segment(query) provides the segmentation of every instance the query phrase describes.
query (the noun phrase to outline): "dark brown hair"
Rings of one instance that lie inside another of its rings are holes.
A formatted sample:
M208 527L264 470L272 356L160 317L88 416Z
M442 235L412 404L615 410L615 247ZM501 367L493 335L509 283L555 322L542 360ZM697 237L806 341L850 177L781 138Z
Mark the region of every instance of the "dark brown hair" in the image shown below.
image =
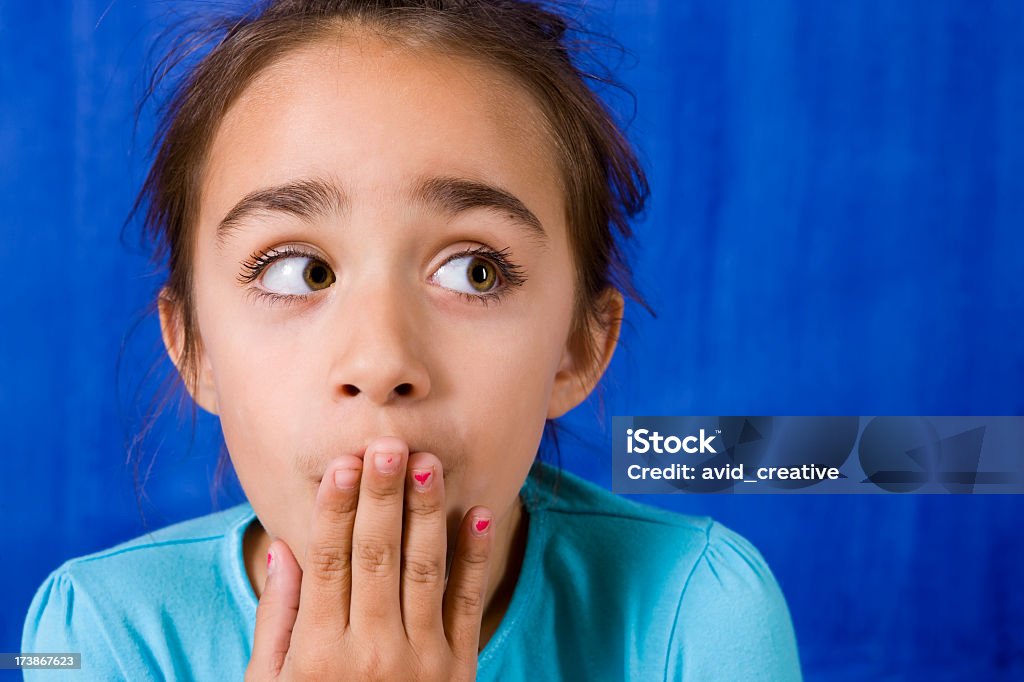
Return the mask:
M540 105L558 155L567 213L566 217L575 272L575 308L569 343L583 358L591 360L603 350L591 347L592 330L606 318L603 293L610 286L647 307L633 286L619 243L632 237L629 221L642 210L649 188L635 152L604 103L587 82L609 85L611 79L595 73L596 62L583 66L583 55L592 39L550 3L515 0L277 0L261 4L246 15L222 20L184 37L158 65L149 92L179 70L185 71L163 112L154 143L155 156L132 213L143 210L145 234L154 241L154 260L166 263L168 274L163 296L177 309L181 325L180 376L189 389L195 386L200 343L193 303L192 268L200 187L207 153L218 124L240 93L266 68L289 52L352 27L373 31L384 39L458 55L501 69L527 90Z

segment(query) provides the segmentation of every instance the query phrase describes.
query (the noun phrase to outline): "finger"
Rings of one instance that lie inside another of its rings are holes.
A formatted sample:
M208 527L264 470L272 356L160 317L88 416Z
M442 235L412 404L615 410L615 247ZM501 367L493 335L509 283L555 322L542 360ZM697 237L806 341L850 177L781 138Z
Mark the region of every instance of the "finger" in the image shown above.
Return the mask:
M271 543L268 555L268 576L257 608L253 648L247 672L247 679L267 679L275 677L280 673L290 646L291 636L299 607L301 571L288 546L282 540L276 540Z
M473 507L466 515L460 528L449 580L445 593L443 615L445 632L453 654L461 661L475 660L478 654L479 641L483 607L487 588L489 560L492 546L493 524L491 512L484 507Z
M401 558L401 604L403 621L407 635L414 641L442 632L443 624L441 616L444 586L447 541L442 466L437 457L428 453L416 453L409 458L405 489L405 522Z
M349 621L351 590L351 568L352 536L359 494L359 482L363 465L359 457L348 455L330 462L318 489L305 556L301 586L302 596L297 628L301 632L343 632Z
M393 626L401 628L399 590L400 556L406 463L408 458L408 446L396 437L377 438L366 450L360 493L360 503L353 530L351 623L354 628L365 626L366 630L375 632L389 621Z

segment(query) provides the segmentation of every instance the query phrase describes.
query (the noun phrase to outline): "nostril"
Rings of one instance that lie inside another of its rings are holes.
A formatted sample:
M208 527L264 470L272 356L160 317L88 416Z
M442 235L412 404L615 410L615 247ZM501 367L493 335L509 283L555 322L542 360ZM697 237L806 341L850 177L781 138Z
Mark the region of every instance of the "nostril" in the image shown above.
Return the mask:
M413 388L411 384L407 383L402 383L395 387L394 392L399 396L407 396L412 392Z
M342 386L342 390L343 394L349 397L354 397L360 393L360 389L354 385L350 384L346 384Z

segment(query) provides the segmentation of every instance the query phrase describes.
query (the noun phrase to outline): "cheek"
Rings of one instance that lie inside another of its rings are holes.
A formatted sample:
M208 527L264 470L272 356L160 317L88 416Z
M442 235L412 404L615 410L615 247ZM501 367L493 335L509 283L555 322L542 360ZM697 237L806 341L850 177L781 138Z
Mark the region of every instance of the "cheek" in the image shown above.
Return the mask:
M235 472L249 502L271 536L285 538L301 561L306 544L316 485L295 472L299 454L313 451L316 429L306 415L309 411L297 396L308 395L308 387L301 386L299 376L293 365L296 355L280 348L289 343L268 338L246 342L241 335L236 334L211 349L220 406L220 426Z
M554 378L561 358L569 323L552 312L551 319L536 319L505 330L501 338L488 342L489 352L466 350L460 356L466 359L457 367L456 391L460 424L467 430L458 439L468 447L465 470L459 480L458 500L467 508L473 504L489 504L499 515L511 504L536 456L543 432Z
M297 422L297 409L302 407L295 398L303 394L300 378L294 370L294 358L301 356L294 347L296 337L267 326L265 319L246 313L247 304L237 291L226 290L201 269L197 267L196 288L197 318L205 356L212 370L212 381L217 395L220 423L226 445L242 486L257 512L273 500L294 495L291 454L304 446L299 440L307 431ZM261 515L261 519L274 519L273 515Z
M307 416L312 409L302 397L309 395L308 387L299 386L298 373L288 369L286 358L296 356L269 354L262 358L250 348L229 358L221 367L227 367L218 378L218 389L222 406L220 419L223 436L241 483L251 499L265 496L287 498L298 492L305 494L300 488L306 479L295 474L298 454L314 451L316 427Z

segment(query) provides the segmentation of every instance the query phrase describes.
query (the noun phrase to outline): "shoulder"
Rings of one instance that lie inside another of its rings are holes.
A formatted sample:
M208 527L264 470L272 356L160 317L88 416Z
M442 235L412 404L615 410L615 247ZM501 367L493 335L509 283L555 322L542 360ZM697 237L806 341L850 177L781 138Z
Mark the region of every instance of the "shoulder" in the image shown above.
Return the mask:
M548 550L563 560L570 554L578 558L573 564L599 583L614 589L613 598L602 601L602 610L619 609L622 619L641 618L645 639L652 647L635 666L665 679L801 679L792 622L781 589L761 553L745 537L708 517L685 515L631 501L567 472L561 472L556 486L549 466L531 487L532 501L548 527L546 534L554 547Z
M526 491L525 506L529 512L542 518L544 524L556 524L560 544L571 542L585 546L593 553L611 553L619 564L625 564L630 571L641 569L645 573L668 570L673 573L689 570L702 554L720 527L710 517L685 515L632 501L567 471L559 471L547 465L540 465L532 474Z
M709 517L682 514L627 499L566 471L558 472L548 465L532 473L525 506L530 513L538 516L545 526L558 526L547 530L557 537L559 546L571 547L614 560L602 563L603 569L618 566L622 572L648 580L663 579L679 586L679 598L699 599L702 593L715 590L736 591L743 589L777 589L777 584L762 555L746 538Z
M710 677L751 680L800 680L801 676L797 644L789 611L780 587L762 555L746 538L714 521L709 528L707 543L687 576L678 604L666 665L667 677L671 679L705 679Z
M199 560L207 564L217 560L224 547L225 538L242 522L252 518L252 509L247 503L230 509L185 521L151 532L102 551L68 560L53 572L41 591L50 583L63 586L72 591L86 589L95 596L110 597L113 601L127 590L142 590L148 588L167 588L170 575L185 575L192 579L198 576L191 570Z
M150 643L165 641L176 626L174 621L203 600L224 601L231 592L224 583L232 578L222 570L231 543L224 541L253 515L251 506L244 504L224 511L176 524L147 534L102 551L69 560L52 572L35 593L24 624L22 651L80 651L83 655L83 668L92 667L91 677L106 675L121 676L136 666L124 658L131 651L143 656L158 656L148 649Z

